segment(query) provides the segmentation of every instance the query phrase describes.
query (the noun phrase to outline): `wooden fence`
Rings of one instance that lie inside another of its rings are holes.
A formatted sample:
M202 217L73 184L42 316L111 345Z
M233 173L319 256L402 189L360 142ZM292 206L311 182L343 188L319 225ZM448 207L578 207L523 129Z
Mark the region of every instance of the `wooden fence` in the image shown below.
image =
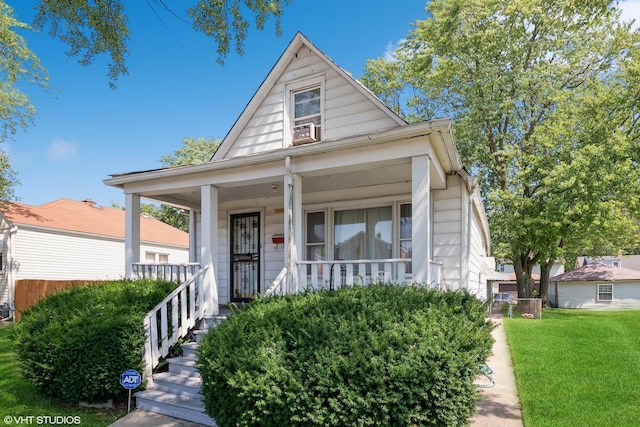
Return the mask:
M15 308L14 321L18 321L22 313L34 305L46 296L51 294L59 290L82 286L104 283L106 281L76 280L51 280L29 279L24 279L15 281L15 301L14 299Z

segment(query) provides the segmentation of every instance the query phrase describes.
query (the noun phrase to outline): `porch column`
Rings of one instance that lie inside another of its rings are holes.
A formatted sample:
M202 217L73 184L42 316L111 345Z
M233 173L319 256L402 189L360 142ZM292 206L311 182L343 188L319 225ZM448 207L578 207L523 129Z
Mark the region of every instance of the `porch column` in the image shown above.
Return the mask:
M205 300L207 301L205 315L212 315L218 314L219 304L217 281L217 254L218 232L218 189L210 185L205 185L201 187L201 227L202 234L201 239L201 267L209 267L204 278L205 290Z
M189 211L189 262L197 262L196 244L197 240L197 220L196 213L192 208Z
M297 261L303 257L301 253L302 247L302 184L301 177L297 174L291 172L290 163L290 157L286 157L286 161L287 175L285 176L284 195L285 213L284 217L285 251L285 261L287 268L287 293L294 293L298 292L297 268Z
M431 225L430 186L430 158L426 156L417 156L412 158L412 264L413 278L416 283L422 283L431 284L430 270L431 250L431 235L430 231Z
M133 264L140 261L140 194L127 193L125 196L125 279L133 279Z

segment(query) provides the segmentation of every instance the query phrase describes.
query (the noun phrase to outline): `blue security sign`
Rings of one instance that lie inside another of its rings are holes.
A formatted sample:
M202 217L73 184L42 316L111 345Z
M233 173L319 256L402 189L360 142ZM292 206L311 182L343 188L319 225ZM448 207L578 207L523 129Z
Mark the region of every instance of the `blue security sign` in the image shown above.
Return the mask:
M121 374L120 380L120 384L126 389L130 389L129 390L137 388L141 383L141 376L136 370L130 369Z

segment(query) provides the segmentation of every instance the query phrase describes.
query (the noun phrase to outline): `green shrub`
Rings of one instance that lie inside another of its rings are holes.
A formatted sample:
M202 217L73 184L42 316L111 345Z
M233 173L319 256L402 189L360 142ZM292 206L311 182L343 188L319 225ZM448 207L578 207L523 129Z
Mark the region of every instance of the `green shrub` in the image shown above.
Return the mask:
M486 310L481 302L466 292L442 292L416 286L408 287L377 285L278 297L272 297L256 300L205 336L201 344L198 366L203 379L203 392L206 409L219 425L261 426L302 425L344 426L377 425L465 425L475 411L478 393L473 383L480 365L487 357L491 349L490 323L485 320Z
M47 297L24 313L14 329L17 355L22 363L24 375L32 381L37 388L46 395L74 403L80 402L97 403L126 396L126 391L119 383L120 374L128 369L142 370L142 353L144 346L143 317L176 287L175 283L160 281L121 281L64 290Z

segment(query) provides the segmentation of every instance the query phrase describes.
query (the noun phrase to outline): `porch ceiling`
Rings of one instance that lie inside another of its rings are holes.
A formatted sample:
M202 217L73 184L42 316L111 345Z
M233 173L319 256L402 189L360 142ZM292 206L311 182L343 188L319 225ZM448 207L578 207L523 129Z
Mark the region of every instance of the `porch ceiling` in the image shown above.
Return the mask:
M302 188L303 194L335 191L348 189L372 187L387 184L398 184L405 183L409 185L411 178L411 161L400 161L396 160L395 162L382 162L375 167L362 170L335 170L312 176L302 176ZM280 197L284 195L284 180L274 178L263 182L229 186L219 186L218 198L220 203L230 202L250 199ZM157 201L188 208L200 208L200 187L196 187L170 193L142 193L141 196Z

